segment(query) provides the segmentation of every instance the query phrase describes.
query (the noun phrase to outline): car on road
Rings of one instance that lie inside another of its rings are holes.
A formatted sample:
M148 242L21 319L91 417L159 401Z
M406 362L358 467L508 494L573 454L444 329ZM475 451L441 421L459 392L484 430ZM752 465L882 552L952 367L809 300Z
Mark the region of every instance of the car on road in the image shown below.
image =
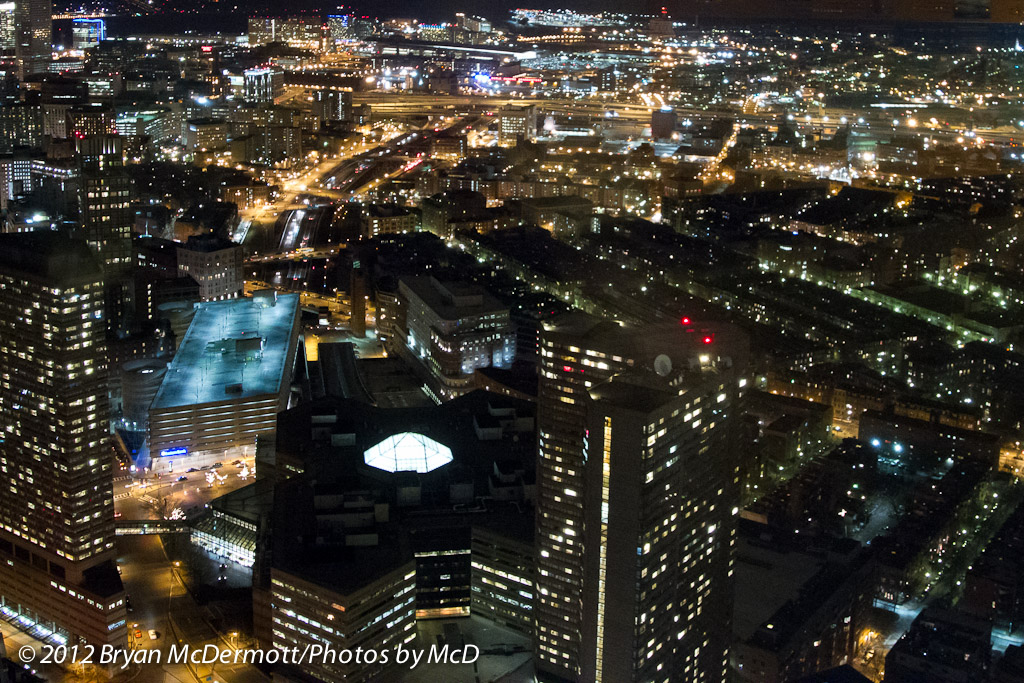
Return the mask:
M212 466L213 469L217 469L223 467L223 463L219 462L215 463Z
M198 469L193 467L188 469L187 472L191 473L199 471Z
M142 634L141 630L136 630L135 633L135 638L139 640L141 640L142 636Z
M148 633L150 640L156 640L159 638L159 634L156 630L150 629Z
M188 481L188 477L183 475L179 477L178 477L177 481L181 482L182 481Z

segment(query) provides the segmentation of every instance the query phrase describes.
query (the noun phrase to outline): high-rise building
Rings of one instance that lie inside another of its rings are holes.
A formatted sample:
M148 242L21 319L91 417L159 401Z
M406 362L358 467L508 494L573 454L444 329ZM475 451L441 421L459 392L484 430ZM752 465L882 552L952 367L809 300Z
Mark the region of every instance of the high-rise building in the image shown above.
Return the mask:
M350 14L328 15L328 20L329 36L332 43L337 43L349 40L355 37L352 27L354 22L354 16Z
M106 40L106 28L105 19L101 18L90 18L80 17L72 20L72 25L73 45L75 49L85 49L97 46L101 41Z
M276 95L282 90L284 84L283 72L269 67L258 67L244 70L244 98L246 102L255 103L272 103Z
M47 72L52 56L52 4L51 0L16 0L14 17L15 31L15 49L19 79L31 74Z
M16 27L15 16L16 4L12 1L7 2L0 2L0 50L14 50L16 46Z
M43 128L42 119L42 110L41 106L22 103L6 104L0 108L0 153L8 153L19 147L40 147L42 143Z
M67 108L66 135L76 138L81 138L87 136L117 134L116 114L111 106L99 104L85 104Z
M241 245L212 234L204 234L190 237L186 244L177 248L178 269L181 274L192 276L200 286L200 294L202 301L212 301L233 298L241 295L244 282L243 270L244 256Z
M501 110L499 114L499 130L498 141L501 146L514 146L519 139L531 140L537 136L537 114L536 109L533 105L521 107L509 106Z
M633 329L573 313L542 331L538 421L539 449L538 475L536 628L538 672L567 681L723 680L727 659L729 609L701 611L702 602L728 602L732 509L737 502L735 466L731 464L728 446L717 442L744 380L737 373L745 364L746 346L741 336L726 326L703 328L684 318L681 324ZM626 377L604 386L614 375L643 372L641 383L658 384L657 391ZM700 481L685 476L689 472L702 472ZM722 587L712 585L713 576L724 580ZM626 595L637 598L627 609ZM677 614L688 624L673 621ZM656 660L655 669L644 664Z
M654 367L625 372L591 390L587 408L584 523L584 580L581 660L582 680L601 682L684 681L715 683L728 678L735 520L738 514L739 488L732 425L742 381L729 365L732 358L706 352L700 342L678 371L667 354L656 356Z
M96 252L105 271L110 275L122 272L130 267L132 262L131 227L134 219L129 208L130 181L125 170L123 160L123 140L119 135L99 134L77 136L76 145L81 180L79 194L80 221L84 238Z
M347 91L322 89L313 91L312 113L319 117L322 122L326 123L348 121L352 120L352 93Z
M85 242L61 237L58 232L43 231L0 236L0 429L0 594L0 608L7 618L21 616L53 634L57 642L123 645L126 636L124 592L114 561L114 517L112 491L112 459L109 445L103 273Z
M130 180L124 168L123 153L123 137L110 134L83 134L77 131L75 138L79 176L78 192L79 228L77 236L84 238L97 255L105 275L106 293L105 316L108 333L116 335L126 334L132 326L133 290L128 277L133 264L133 254L131 234L134 217L129 207Z
M511 323L509 308L479 286L453 282L441 282L432 277L408 277L399 282L400 299L405 303L405 347L399 347L401 353L407 353L429 373L430 390L443 401L474 389L473 372L480 367L510 368L515 358L515 330Z

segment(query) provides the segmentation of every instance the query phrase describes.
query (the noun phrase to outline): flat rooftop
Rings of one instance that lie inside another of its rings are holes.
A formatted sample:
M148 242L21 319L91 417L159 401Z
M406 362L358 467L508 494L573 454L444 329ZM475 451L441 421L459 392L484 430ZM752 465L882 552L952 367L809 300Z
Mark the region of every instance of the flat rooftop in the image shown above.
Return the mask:
M150 410L164 409L279 393L294 340L298 332L299 294L277 296L275 305L272 298L244 298L201 304L166 374Z
M484 315L490 313L508 312L509 308L492 296L483 288L476 285L456 282L440 282L432 277L416 276L400 279L400 288L404 286L422 300L424 304L443 320L452 321L467 317Z

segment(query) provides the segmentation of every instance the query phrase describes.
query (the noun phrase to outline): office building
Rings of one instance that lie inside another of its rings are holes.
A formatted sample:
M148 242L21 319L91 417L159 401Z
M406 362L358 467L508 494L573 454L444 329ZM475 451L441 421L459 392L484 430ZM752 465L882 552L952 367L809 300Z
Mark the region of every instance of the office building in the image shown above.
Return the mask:
M0 236L0 422L0 487L0 611L5 619L14 619L44 637L51 635L59 643L123 646L126 637L124 593L115 565L112 465L107 410L107 376L103 314L104 290L102 270L85 242L63 238L57 232L44 231Z
M275 480L268 542L256 548L254 569L267 564L265 576L254 570L254 615L257 638L278 647L304 647L307 642L329 642L336 647L392 647L398 642L411 643L417 621L477 615L528 634L531 630L535 406L478 390L435 407L380 408L354 399L325 398L301 404L280 414L273 444L260 453L260 478ZM378 667L345 667L324 660L301 664L304 673L319 680L377 681ZM486 497L487 506L467 515L463 509ZM331 373L331 363L314 370Z
M355 17L349 14L342 14L338 15L328 15L328 28L330 41L335 44L349 40L355 37L353 28Z
M78 50L82 50L97 46L102 41L106 40L106 26L105 19L101 18L86 18L80 17L72 20L73 47Z
M72 137L78 139L89 136L108 135L117 134L116 114L111 106L100 104L87 104L68 107L66 111L67 120L65 129L68 137Z
M473 526L471 544L471 612L484 617L500 625L533 637L533 607L535 595L533 532L532 523L526 528L513 522L518 520L506 516L494 520L490 526L485 520ZM514 484L518 475L514 467L497 463L492 477L506 484Z
M324 35L324 26L322 21L312 20L301 18L284 18L250 17L248 21L248 36L250 45L262 45L275 42L286 43L289 47L308 49L321 49Z
M419 224L419 216L410 209L396 204L369 204L363 206L360 218L360 234L367 239L383 234L398 234L416 231Z
M183 129L183 141L185 149L190 152L203 152L221 150L226 149L231 131L231 126L226 120L217 118L204 117L202 118L190 119L185 122Z
M732 327L695 325L689 318L667 326L633 328L570 313L541 332L541 372L538 403L539 464L538 469L536 648L538 671L544 676L569 681L724 680L727 665L729 576L732 547L732 512L738 501L728 443L723 441L740 390L745 384L746 342ZM629 510L631 505L642 515L625 513L610 526L609 509ZM681 541L705 554L676 552ZM627 371L632 374L604 387L609 378ZM630 547L631 559L624 559L624 543ZM705 599L715 606L711 611L701 607ZM650 483L664 482L655 495ZM634 595L632 606L617 602ZM603 471L605 463L611 468L612 480ZM685 476L699 471L701 480Z
M284 86L283 72L270 67L258 67L245 70L243 74L244 78L244 100L249 103L273 103L275 97L280 93Z
M205 234L190 237L184 245L177 248L178 271L183 275L189 275L199 284L201 301L213 301L236 297L241 294L244 282L243 272L244 256L242 246L211 234Z
M265 290L255 297L200 304L149 411L149 443L155 469L185 469L196 464L225 457L228 450L254 447L257 436L274 432L278 412L288 406L292 374L298 349L299 297L296 293L279 297Z
M15 16L16 5L14 1L0 3L0 50L14 50L16 45L16 29Z
M40 154L13 154L0 157L0 210L8 210L11 206L11 201L31 192L36 192L37 207L50 215L66 215L73 214L73 209L77 200L77 171L71 163L64 161L48 160Z
M43 124L42 107L21 103L13 103L0 107L0 153L8 153L19 147L29 147L36 148L41 147L43 138Z
M105 134L77 134L76 141L80 177L79 198L80 220L83 236L97 254L109 280L127 271L132 266L132 252L131 231L134 219L129 207L130 180L124 167L123 138L117 135Z
M6 211L11 200L20 196L32 189L32 175L31 170L34 159L29 155L11 155L0 158L0 211Z
M519 107L510 105L499 112L499 125L498 142L500 146L514 147L519 139L530 141L537 136L537 114L534 106Z
M352 93L348 91L321 89L312 91L313 102L311 110L313 114L319 117L320 121L326 124L351 121L352 117Z
M388 549L363 548L351 550L332 564L310 558L300 562L283 562L271 569L271 602L275 605L271 644L277 648L302 650L313 644L328 645L336 652L359 647L374 652L393 651L399 644L407 646L415 639L415 562L413 558ZM316 680L340 680L369 683L394 661L375 660L369 665L341 661L337 658L323 657L300 663L296 669ZM280 547L283 552L295 552L293 545ZM358 560L358 574L352 568Z
M52 0L15 0L14 16L15 50L18 78L23 79L30 74L46 73L52 56L51 34L52 30Z
M450 282L442 283L432 277L402 278L399 284L399 294L405 305L405 348L428 373L430 387L440 399L449 399L474 388L473 372L478 368L487 367L509 368L515 357L515 331L510 320L509 308L478 286Z

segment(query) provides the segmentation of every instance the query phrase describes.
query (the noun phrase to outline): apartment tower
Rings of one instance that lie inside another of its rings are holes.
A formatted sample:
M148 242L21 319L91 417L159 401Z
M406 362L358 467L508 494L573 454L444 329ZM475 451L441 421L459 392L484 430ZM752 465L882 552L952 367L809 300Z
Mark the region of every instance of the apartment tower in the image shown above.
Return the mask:
M110 450L105 350L104 285L101 270L86 242L64 238L54 231L0 235L0 490L0 610L5 618L33 622L38 634L68 643L123 644L126 635L124 593L115 564L112 476L113 458Z

